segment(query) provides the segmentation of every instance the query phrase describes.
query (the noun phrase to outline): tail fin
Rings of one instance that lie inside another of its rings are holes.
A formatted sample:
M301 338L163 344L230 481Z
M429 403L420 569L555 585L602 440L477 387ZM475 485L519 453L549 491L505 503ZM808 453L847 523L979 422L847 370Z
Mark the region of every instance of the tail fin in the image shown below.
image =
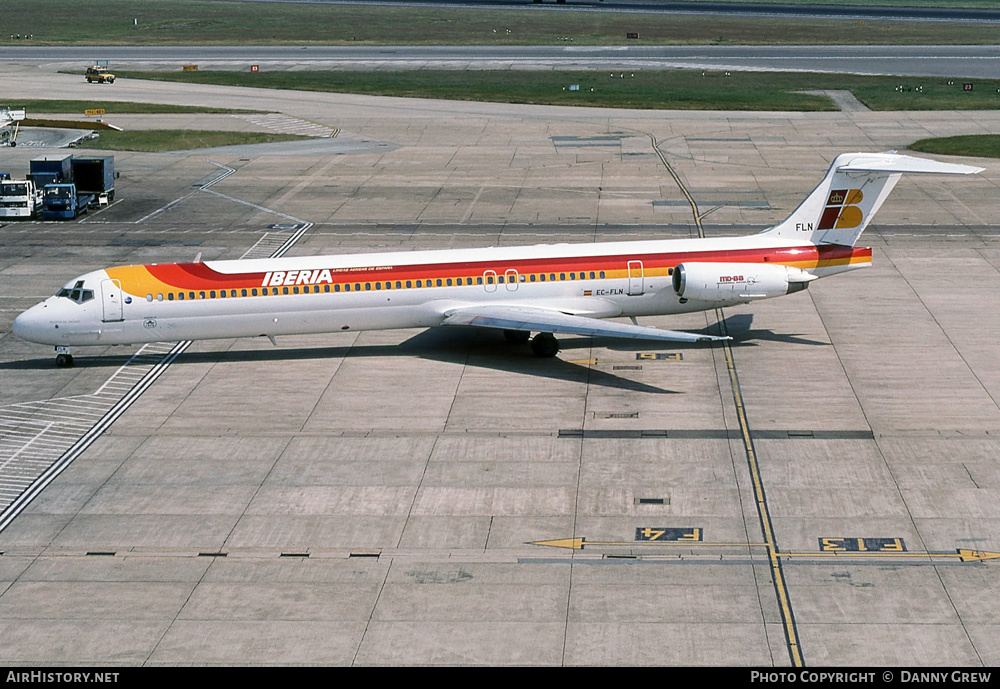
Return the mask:
M800 205L789 217L763 232L774 236L808 240L815 244L832 244L853 246L887 197L903 173L924 173L969 174L980 172L983 168L933 161L888 152L877 154L854 153L837 156L823 181Z

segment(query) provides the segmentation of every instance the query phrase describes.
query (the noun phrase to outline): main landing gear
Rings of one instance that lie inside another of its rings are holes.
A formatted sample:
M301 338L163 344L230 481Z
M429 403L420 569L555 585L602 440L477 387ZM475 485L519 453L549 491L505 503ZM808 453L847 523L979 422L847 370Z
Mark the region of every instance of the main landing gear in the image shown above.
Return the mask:
M539 333L531 339L531 347L532 351L536 356L549 358L555 356L559 350L559 344L557 339L550 333Z
M559 345L557 339L550 333L539 333L533 338L530 337L530 332L519 330L504 330L503 332L507 341L513 344L523 344L529 342L533 353L537 356L542 357L553 357L559 352Z
M72 367L74 363L73 357L70 353L69 348L64 346L56 346L55 350L57 354L56 359L56 365L61 368L68 367Z
M523 344L528 342L530 338L530 332L519 330L503 330L503 334L507 341L513 344Z

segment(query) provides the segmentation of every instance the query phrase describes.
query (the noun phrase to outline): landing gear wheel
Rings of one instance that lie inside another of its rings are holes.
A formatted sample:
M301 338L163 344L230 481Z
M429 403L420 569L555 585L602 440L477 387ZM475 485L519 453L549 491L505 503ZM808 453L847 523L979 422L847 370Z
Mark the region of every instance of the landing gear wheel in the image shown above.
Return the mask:
M57 367L63 368L68 367L72 367L74 364L73 356L69 354L58 354L56 358L56 363Z
M507 341L514 344L522 344L528 342L530 338L530 332L518 330L504 330L503 333Z
M559 344L556 338L550 333L538 333L531 341L531 349L536 356L543 357L553 357L559 352Z

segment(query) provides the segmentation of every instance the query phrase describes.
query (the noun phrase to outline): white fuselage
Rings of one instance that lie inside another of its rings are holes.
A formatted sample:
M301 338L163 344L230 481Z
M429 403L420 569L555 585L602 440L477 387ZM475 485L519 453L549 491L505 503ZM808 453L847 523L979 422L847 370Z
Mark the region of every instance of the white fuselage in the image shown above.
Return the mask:
M328 256L121 267L95 271L75 279L56 295L17 318L14 331L24 339L60 346L285 335L362 330L441 326L446 313L472 305L516 305L593 318L674 314L751 301L758 296L734 289L709 299L685 299L677 295L670 280L674 267L682 262L800 267L819 277L868 264L871 253L842 246L823 253L813 244L757 235L733 239L673 240Z

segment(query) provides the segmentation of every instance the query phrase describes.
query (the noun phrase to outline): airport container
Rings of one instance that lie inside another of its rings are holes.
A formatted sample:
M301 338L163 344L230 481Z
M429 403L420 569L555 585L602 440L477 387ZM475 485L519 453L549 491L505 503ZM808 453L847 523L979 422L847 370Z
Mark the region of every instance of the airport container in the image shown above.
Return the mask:
M89 157L72 157L72 169L73 179L79 195L92 194L96 205L103 206L114 201L115 187L114 156L91 156Z
M37 188L44 188L47 184L68 183L73 182L72 155L66 154L64 155L48 155L39 157L30 161L28 179L32 180Z

